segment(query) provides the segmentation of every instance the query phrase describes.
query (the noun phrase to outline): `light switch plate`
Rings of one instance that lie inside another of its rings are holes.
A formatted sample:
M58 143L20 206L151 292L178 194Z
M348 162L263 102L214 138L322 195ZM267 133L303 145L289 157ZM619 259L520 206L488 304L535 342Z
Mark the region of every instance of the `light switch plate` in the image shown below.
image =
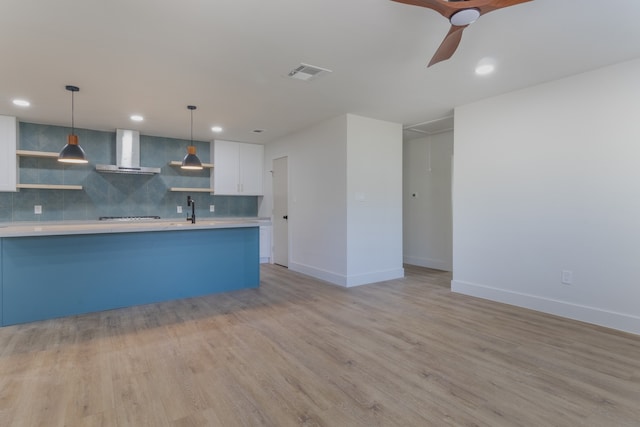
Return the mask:
M42 214L42 206L40 205L34 205L34 214Z

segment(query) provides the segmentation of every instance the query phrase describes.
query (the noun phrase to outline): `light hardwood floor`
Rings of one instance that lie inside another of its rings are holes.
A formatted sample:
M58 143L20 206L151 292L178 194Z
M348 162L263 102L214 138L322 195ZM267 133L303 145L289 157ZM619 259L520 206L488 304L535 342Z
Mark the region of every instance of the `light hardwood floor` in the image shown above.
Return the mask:
M449 292L450 274L411 266L406 268L406 278L352 289L335 287L272 265L263 265L261 289L144 306L8 327L0 328L0 425L8 426L414 426L640 426L640 337Z

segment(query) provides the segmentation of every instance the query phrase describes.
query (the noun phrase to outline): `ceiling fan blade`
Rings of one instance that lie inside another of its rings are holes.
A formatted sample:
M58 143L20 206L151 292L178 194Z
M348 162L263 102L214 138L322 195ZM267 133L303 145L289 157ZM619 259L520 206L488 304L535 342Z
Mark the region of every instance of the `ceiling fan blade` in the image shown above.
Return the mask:
M450 19L452 15L461 10L465 9L474 8L479 10L481 15L495 10L531 1L533 0L473 0L457 1L435 0L391 0L396 2L423 7L431 9L439 13L446 18Z
M456 26L452 25L449 31L445 37L443 41L427 66L429 67L439 62L449 59L453 55L461 41L463 31L467 26Z
M476 7L480 10L480 14L482 15L491 11L516 5L527 2L531 1L533 0L492 0L487 5Z
M452 25L448 33L428 65L429 67L439 62L449 59L457 49L461 40L463 30L471 23L480 16L495 10L512 6L528 2L533 0L391 0L396 2L428 8L433 10L439 13L450 21Z
M447 4L447 3L440 0L391 0L393 1L401 3L423 7L431 9L439 13L448 19L454 10L451 9Z

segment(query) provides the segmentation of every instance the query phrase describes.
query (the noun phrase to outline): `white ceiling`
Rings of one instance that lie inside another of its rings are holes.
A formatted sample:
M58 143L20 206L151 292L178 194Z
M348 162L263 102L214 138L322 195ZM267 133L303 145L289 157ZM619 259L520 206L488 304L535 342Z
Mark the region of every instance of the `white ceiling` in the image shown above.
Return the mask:
M451 60L425 68L450 26L446 20L435 11L385 0L4 0L0 1L0 114L17 116L23 121L70 126L70 93L63 88L67 83L81 87L75 98L77 127L112 131L117 128L136 129L145 134L189 139L189 103L199 107L194 113L194 140L212 140L211 125L220 124L226 130L217 138L265 143L333 116L349 113L411 125L451 116L454 106L607 65L640 57L640 0L537 0L489 13L465 30L461 46ZM288 79L285 74L302 62L330 69L334 72L311 82ZM498 68L491 77L474 76L474 65L485 56L494 57ZM18 97L32 101L27 109L12 105L11 100ZM143 114L145 121L137 124L128 120L131 114ZM258 135L253 129L265 129Z

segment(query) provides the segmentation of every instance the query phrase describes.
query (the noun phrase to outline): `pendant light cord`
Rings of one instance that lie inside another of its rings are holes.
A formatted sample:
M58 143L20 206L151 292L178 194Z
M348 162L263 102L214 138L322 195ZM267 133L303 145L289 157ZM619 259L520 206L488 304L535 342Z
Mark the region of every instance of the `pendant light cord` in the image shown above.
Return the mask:
M184 158L182 164L182 168L187 169L202 170L202 165L196 154L196 148L193 144L193 112L197 107L193 105L188 105L187 108L191 111L190 116L190 144L187 148L187 154Z
M193 105L189 105L186 107L190 110L191 114L191 126L190 141L190 145L193 146L193 112L197 107Z
M75 133L75 121L74 123L75 110L74 93L80 90L77 86L67 85L65 89L71 92L72 96L71 109L71 119L72 127L71 134L74 135Z
M75 134L74 129L74 91L71 91L72 95L72 130L71 135Z

